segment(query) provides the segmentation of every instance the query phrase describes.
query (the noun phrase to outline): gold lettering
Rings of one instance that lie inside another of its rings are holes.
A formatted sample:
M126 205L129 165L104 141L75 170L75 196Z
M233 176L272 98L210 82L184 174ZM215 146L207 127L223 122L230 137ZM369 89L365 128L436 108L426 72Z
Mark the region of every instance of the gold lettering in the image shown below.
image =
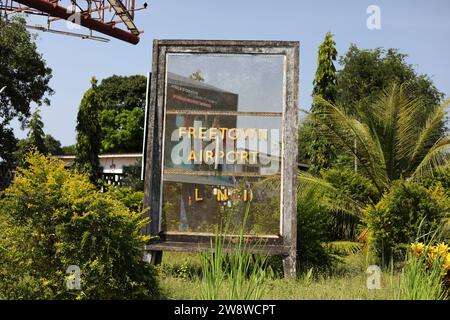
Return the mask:
M195 188L195 201L202 201L203 199L203 198L199 196L199 192L198 188Z
M232 128L228 130L228 137L232 140L237 140L239 135L238 132L239 131L235 128Z
M250 163L254 163L253 164L257 162L256 158L258 153L259 152L253 151L251 151L249 152L252 159Z
M199 138L203 140L205 139L205 135L206 129L205 127L200 127Z
M244 139L248 140L249 139L253 139L255 135L255 129L253 128L249 128L247 129L243 129L243 131Z
M224 140L225 136L225 132L229 129L225 128L220 128L222 140Z
M224 201L228 201L228 190L226 189L217 189L217 201L221 202Z
M195 129L194 127L190 127L189 126L188 131L189 136L196 138L195 137Z
M266 129L258 129L258 138L259 140L263 140L267 141L268 139L268 130Z
M242 151L240 155L241 155L241 161L245 163L246 160L248 162L249 159L248 158L249 155L247 151Z
M179 138L182 138L183 135L186 134L186 127L179 127Z
M196 156L194 151L192 149L189 154L188 161L192 161L190 160L196 161Z
M205 161L207 164L210 159L214 161L213 155L213 151L209 150L205 151Z
M227 152L226 157L226 159L227 163L232 164L236 163L237 159L236 158L236 152L234 151L229 151L231 152ZM233 155L233 158L231 159L230 160L230 155Z

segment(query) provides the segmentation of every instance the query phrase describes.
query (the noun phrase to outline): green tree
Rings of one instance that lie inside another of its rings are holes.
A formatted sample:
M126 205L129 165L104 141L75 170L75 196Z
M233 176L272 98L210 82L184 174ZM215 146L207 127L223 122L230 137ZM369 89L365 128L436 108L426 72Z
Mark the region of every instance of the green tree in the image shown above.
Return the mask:
M99 85L97 91L99 99L103 102L99 117L99 121L102 133L101 144L101 152L115 152L119 153L128 152L139 152L142 150L146 92L147 78L141 75L123 76L112 75L114 76L103 79Z
M27 153L34 149L44 154L50 154L55 155L62 154L61 143L52 136L44 133L44 124L41 118L39 108L33 114L28 126L29 132L28 130L27 138L21 139L17 142L16 150L14 153L16 162L14 163L18 166L23 167L26 165L25 161L25 157Z
M62 149L62 154L67 155L75 155L76 153L76 146L74 143L73 145L63 146Z
M61 142L53 137L53 136L49 134L45 134L44 139L44 143L47 154L52 155L59 155L63 154L62 148L61 146Z
M97 191L86 175L80 175L64 168L64 162L33 152L27 156L27 169L19 168L17 176L12 185L3 192L0 203L0 297L10 299L153 299L158 295L158 287L152 266L143 261L144 247L149 239L140 232L148 220L142 218L142 212L129 210L125 204L113 198L110 194ZM68 291L66 285L68 278L66 271L69 265L78 265L81 271L81 291Z
M318 127L320 124L314 121L310 116L306 121L305 125L301 127L300 133L301 137L300 142L307 141L299 146L300 153L306 153L306 157L309 159L310 171L317 174L321 169L330 167L336 159L336 151L333 144L328 141L326 137L322 136ZM318 52L318 64L314 80L313 95L320 96L328 101L336 102L336 85L337 78L336 73L336 69L334 65L337 55L337 51L335 47L336 42L332 39L333 35L328 31L323 42L319 47ZM319 111L320 105L313 104L311 110L312 113Z
M197 70L189 76L190 79L195 80L200 82L204 82L205 80L202 75L201 72L201 70Z
M30 104L35 103L38 105L49 104L49 99L45 97L48 93L50 95L54 92L49 86L52 70L48 68L45 61L42 56L38 51L35 42L35 36L29 33L25 27L25 20L21 18L13 18L8 24L2 19L0 23L0 88L6 86L6 88L0 95L0 158L11 165L13 164L14 160L13 152L16 148L17 141L10 125L11 120L15 118L25 126L27 119L31 116L30 109Z
M371 117L357 117L347 112L345 107L327 101L320 97L316 97L315 102L321 105L321 111L315 118L322 126L323 132L339 149L350 157L356 156L361 173L369 179L381 194L391 185L392 181L402 178L411 178L416 179L443 169L449 166L450 154L448 150L450 146L450 135L437 136L436 133L445 121L447 113L446 109L450 103L450 99L446 100L441 106L435 105L429 106L426 98L411 98L409 85L399 85L395 83L382 91L368 109L370 109ZM423 117L422 125L418 126L417 117ZM358 148L353 148L356 140Z
M336 101L337 85L337 80L336 69L334 65L334 61L336 61L337 55L337 51L335 47L336 43L332 38L334 36L328 31L323 42L319 47L318 52L318 64L313 83L314 86L313 91L313 95L320 96L328 101L334 102ZM319 106L313 104L312 111Z
M45 141L44 124L40 115L40 111L38 108L32 115L31 119L28 126L29 131L27 137L28 143L36 148L40 153L46 154L47 150L45 145Z
M404 258L405 249L404 246L416 241L418 236L434 232L449 218L450 200L442 187L436 187L428 189L415 182L396 181L393 185L389 193L385 194L380 202L375 205L370 205L365 211L365 218L369 227L370 233L369 239L372 252L376 257L380 258L383 265L389 264L391 257Z
M79 172L85 173L89 176L91 181L97 184L101 176L101 170L98 156L100 152L101 142L101 129L99 123L99 113L101 109L101 101L97 91L97 81L94 76L91 80L91 87L84 95L80 105L77 117L77 124L76 128L77 134L76 141L76 154L74 166Z
M381 93L393 82L400 83L408 83L410 90L404 94L411 99L422 99L424 108L423 115L417 118L417 124L420 128L426 120L426 115L442 102L443 94L438 91L429 77L422 74L417 74L412 65L408 64L406 60L408 56L399 52L395 49L390 49L386 50L379 48L371 50L359 49L356 45L352 44L346 54L340 58L339 62L344 67L337 73L337 103L341 105L347 113L357 116L357 118L368 117L369 121L372 113L371 107L378 98ZM445 127L442 122L438 128L437 136L443 133Z

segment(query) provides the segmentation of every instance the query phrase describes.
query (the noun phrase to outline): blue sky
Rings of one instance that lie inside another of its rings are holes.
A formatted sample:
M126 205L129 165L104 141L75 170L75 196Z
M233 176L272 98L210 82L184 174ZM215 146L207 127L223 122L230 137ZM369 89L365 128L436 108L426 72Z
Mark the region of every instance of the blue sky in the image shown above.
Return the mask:
M317 63L317 49L327 31L334 33L339 55L343 55L351 43L357 44L359 48L394 47L409 55L408 62L414 65L417 71L431 76L439 90L450 96L450 40L450 0L425 1L401 0L392 1L384 0L301 1L287 0L146 0L149 5L148 9L137 13L136 24L145 31L139 44L135 46L113 39L108 43L80 39L39 32L38 48L53 71L51 86L56 92L51 98L51 107L41 107L46 131L61 141L63 145L73 144L75 140L75 128L77 109L83 94L89 87L89 79L94 75L100 80L114 74L120 75L145 74L150 71L152 44L153 39L212 39L295 40L300 41L300 106L308 110L311 100L312 83ZM378 5L381 10L381 30L369 30L366 26L367 15L366 10L369 5ZM23 137L27 134L15 124L16 136ZM135 0L140 4L143 0Z

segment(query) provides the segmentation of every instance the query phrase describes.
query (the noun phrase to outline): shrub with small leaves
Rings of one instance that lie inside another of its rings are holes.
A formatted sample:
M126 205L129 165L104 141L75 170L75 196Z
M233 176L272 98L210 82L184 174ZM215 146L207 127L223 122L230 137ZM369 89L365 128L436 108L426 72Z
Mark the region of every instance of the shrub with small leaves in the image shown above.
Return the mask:
M19 169L19 173L11 186L3 192L0 199L0 291L6 299L130 299L155 298L159 291L152 267L143 261L143 250L148 237L141 234L141 229L148 221L142 218L142 212L134 212L107 193L98 192L87 176L75 173L64 168L64 163L56 159L46 157L35 151L27 156L27 169ZM65 272L70 265L80 266L81 274L81 291L69 291L65 285L69 275Z
M438 229L448 217L449 209L449 199L442 187L437 187L430 189L424 187L415 182L397 181L388 193L384 195L380 202L375 205L371 205L365 210L365 214L370 233L369 241L373 253L380 259L382 264L386 264L390 262L391 258L402 258L401 256L404 252L402 248L403 246L412 242L418 236L418 232L427 233Z

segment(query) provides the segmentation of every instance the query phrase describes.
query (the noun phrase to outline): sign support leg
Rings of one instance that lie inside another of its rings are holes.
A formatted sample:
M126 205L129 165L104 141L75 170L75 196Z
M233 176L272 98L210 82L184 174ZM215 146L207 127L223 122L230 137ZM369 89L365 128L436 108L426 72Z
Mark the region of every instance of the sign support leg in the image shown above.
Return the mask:
M294 251L292 254L292 251L289 255L284 257L283 260L284 277L287 279L294 278L296 277L296 254Z

